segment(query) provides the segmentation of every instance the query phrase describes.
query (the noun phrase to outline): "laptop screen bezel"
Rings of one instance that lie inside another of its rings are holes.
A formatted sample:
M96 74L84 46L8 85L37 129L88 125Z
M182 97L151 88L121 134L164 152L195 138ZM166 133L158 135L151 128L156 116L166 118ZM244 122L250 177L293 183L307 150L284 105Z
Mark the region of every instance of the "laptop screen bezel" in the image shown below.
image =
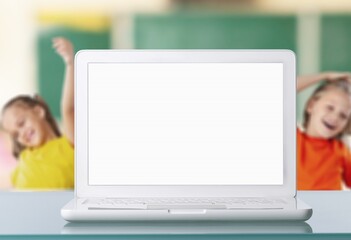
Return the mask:
M205 197L214 196L227 197L250 196L278 196L291 197L296 195L296 118L295 114L296 104L296 72L295 54L289 50L80 50L75 57L75 196L80 197ZM283 63L283 159L283 185L277 185L165 185L157 185L147 186L143 185L113 186L109 185L89 186L88 176L88 63L126 63L134 63L195 63L218 63L222 62L229 63Z

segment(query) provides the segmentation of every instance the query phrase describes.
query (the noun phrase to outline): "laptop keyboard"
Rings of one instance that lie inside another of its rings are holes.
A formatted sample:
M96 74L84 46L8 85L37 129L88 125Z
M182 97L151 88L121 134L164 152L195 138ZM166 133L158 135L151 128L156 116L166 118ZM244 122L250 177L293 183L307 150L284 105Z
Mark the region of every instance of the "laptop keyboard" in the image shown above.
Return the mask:
M281 206L285 204L285 201L281 199L253 198L130 198L94 198L90 199L83 200L83 205L89 205L89 208L139 208L144 209L149 208L153 206L170 206L168 207L176 206L176 208L180 208L183 206L198 206L203 207L216 208L216 206L232 206L233 208L238 207L248 207L263 208L266 206L275 206L279 205Z

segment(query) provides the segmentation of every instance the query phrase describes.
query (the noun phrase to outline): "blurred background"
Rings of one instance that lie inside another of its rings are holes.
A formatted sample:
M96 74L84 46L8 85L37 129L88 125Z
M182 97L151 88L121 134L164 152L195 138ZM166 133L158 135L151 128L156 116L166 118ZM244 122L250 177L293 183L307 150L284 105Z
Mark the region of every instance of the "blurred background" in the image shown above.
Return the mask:
M10 99L19 94L32 94L39 93L48 103L56 118L60 121L60 102L64 68L62 60L52 49L51 38L57 36L64 36L72 41L76 51L83 49L291 49L297 54L297 74L309 74L328 70L351 71L351 0L309 0L193 0L136 0L132 1L114 0L77 0L73 1L63 0L27 0L1 0L0 5L0 107ZM0 188L6 188L8 171L17 163L5 152L10 143L6 135L0 133ZM310 88L298 95L297 106L297 121L302 122L302 110L306 100L314 87Z

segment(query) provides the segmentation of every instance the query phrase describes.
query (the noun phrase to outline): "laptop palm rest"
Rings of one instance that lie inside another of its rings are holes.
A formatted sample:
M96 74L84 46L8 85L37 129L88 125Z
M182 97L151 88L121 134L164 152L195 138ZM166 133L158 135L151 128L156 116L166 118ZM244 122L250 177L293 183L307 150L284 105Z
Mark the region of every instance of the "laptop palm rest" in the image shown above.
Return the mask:
M200 211L208 209L226 209L247 210L268 209L283 209L283 207L271 206L264 206L266 207L258 206L229 206L216 204L214 205L194 205L196 204L190 205L157 205L153 204L149 205L143 205L139 204L141 205L134 205L127 206L129 205L121 206L108 206L90 207L87 209L92 210L167 210L174 211L178 210L183 211L183 210L188 212L193 210L196 211L196 210Z
M100 206L88 207L89 210L167 210L194 210L215 209L226 209L228 208L224 205L194 205L196 204L190 205L176 205L148 204L150 205L142 204L138 204L134 205L127 205L121 206L123 205L107 206Z

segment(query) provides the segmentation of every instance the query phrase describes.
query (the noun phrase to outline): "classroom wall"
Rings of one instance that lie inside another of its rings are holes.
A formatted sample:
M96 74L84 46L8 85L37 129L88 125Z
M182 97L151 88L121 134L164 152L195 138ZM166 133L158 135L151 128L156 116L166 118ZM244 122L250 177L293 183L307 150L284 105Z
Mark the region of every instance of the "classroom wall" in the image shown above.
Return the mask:
M347 0L338 0L334 1L326 0L283 0L256 0L257 4L263 9L268 9L278 11L285 11L289 12L293 11L314 12L340 12L351 11L351 1Z
M22 93L26 93L33 94L38 92L37 51L37 37L40 27L38 16L40 12L60 12L77 14L75 13L86 12L102 14L109 16L122 15L129 14L136 11L149 12L158 12L168 8L169 1L159 0L136 0L132 1L116 0L76 0L72 1L68 0L5 0L1 0L0 3L0 88L0 107L9 99L15 95Z
M215 1L211 6L211 10L205 7L201 8L201 3L193 5L190 10L209 12L217 17L204 19L192 13L188 14L188 19L192 22L185 31L181 30L181 25L187 23L174 15L174 12L188 11L187 7L179 6L179 1L173 0L140 0L136 1L108 0L95 1L79 0L74 1L62 0L53 0L49 1L41 0L24 1L16 0L5 0L0 2L0 82L1 86L0 91L0 106L16 94L23 93L33 94L39 92L46 94L45 85L40 83L45 69L50 67L40 63L42 59L40 52L41 42L46 31L52 31L52 25L43 25L38 17L44 12L69 13L74 15L81 12L105 15L111 18L109 46L113 48L163 48L167 47L178 48L278 48L283 47L295 50L298 58L298 74L314 73L323 70L350 70L348 57L350 37L349 30L349 11L351 14L351 1L346 0L332 1L321 0L317 1L304 1L300 0L292 1L264 0L248 1L248 5L239 6L246 10L241 12L232 4L223 13L223 5L219 11L213 8ZM254 33L257 25L257 37L260 33L260 22L240 27L240 23L244 18L257 15L272 16L279 15L283 18L291 18L295 29L291 35L287 30L276 31L278 42L272 40L265 42L260 38L254 38L246 37L249 41L245 41L245 28L251 29ZM298 120L301 120L302 107L313 87L298 96ZM235 25L235 21L226 23L223 19L238 17L239 12L243 19L237 19L239 25ZM163 23L163 34L153 37L153 28L160 28ZM216 38L216 31L220 33L228 32L223 39ZM243 34L242 39L236 38L234 28ZM285 44L278 43L283 38L288 39ZM189 39L184 41L184 33ZM205 19L206 24L199 23ZM217 30L216 24L222 26ZM58 107L55 111L58 118ZM56 92L55 99L60 96ZM144 24L139 19L146 20ZM212 30L212 35L206 32Z
M272 12L253 12L243 14L239 12L223 13L203 13L187 11L162 14L139 14L134 17L134 47L140 49L268 49L289 49L295 51L297 58L297 75L312 74L321 71L351 71L350 45L351 41L351 14L339 13L332 14L310 13L293 13L279 14ZM312 86L297 95L297 122L302 123L304 105L316 86Z

